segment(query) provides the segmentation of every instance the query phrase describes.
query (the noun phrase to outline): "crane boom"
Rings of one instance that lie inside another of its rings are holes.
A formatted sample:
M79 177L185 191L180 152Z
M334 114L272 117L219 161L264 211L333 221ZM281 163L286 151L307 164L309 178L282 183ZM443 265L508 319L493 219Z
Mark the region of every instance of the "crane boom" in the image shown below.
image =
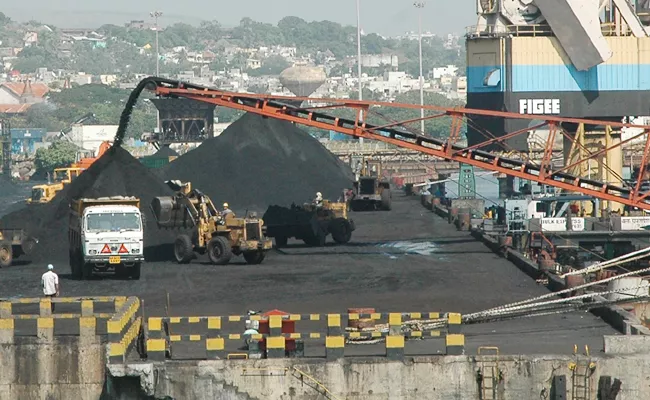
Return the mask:
M334 99L324 99L233 93L166 79L152 77L142 80L131 96L123 113L114 145L119 146L123 138L130 112L141 91L146 88L161 97L184 98L239 110L320 129L329 130L355 137L376 140L444 159L472 165L479 168L500 173L578 193L643 209L650 210L650 192L641 192L641 185L644 179L650 151L650 126L598 120L557 117L542 115L525 115L507 112L462 108L449 108L425 105L423 109L436 114L404 121L394 122L379 126L362 122L360 114L374 107L420 109L421 105ZM640 128L642 132L631 138L591 154L579 162L553 170L551 159L554 141L558 132L566 136L561 124L581 124L599 126ZM578 164L597 157L638 137L645 137L645 145L639 173L634 187L622 187L565 172ZM462 146L458 144L463 121L471 122L471 117L476 115L500 118L523 119L539 122L534 127L504 134L496 137L488 132L491 138L478 145ZM502 157L492 152L481 150L484 145L503 144L505 140L547 125L549 132L542 161L538 163L527 160ZM433 138L406 130L403 125L426 119L440 118L447 115L453 119L448 140ZM326 114L321 111L335 108L353 109L357 112L355 120L341 118ZM316 102L325 106L300 108L285 103L298 100Z

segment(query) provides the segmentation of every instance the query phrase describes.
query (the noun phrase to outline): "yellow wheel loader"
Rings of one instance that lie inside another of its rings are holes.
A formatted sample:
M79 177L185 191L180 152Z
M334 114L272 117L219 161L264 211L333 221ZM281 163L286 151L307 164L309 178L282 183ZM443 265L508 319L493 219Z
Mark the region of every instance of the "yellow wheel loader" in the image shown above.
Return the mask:
M265 237L262 230L263 222L255 213L250 213L244 218L235 217L234 213L223 214L217 210L210 198L200 191L191 188L191 182L184 183L177 181L166 182L175 192L174 196L157 197L152 200L151 207L158 226L162 228L185 229L187 233L180 233L177 237L174 244L174 255L177 262L182 264L188 263L199 255L207 254L211 262L216 265L224 265L229 263L233 255L242 255L248 264L260 264L264 259L267 251L272 248L272 240Z

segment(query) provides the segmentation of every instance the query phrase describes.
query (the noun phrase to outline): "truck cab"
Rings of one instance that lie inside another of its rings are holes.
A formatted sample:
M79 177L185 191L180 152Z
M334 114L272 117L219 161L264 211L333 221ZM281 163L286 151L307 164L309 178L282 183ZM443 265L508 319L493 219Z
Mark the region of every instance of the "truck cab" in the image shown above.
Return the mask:
M121 276L129 276L139 280L141 264L144 260L144 236L142 216L139 206L139 199L123 197L110 197L112 198L82 199L73 201L71 208L69 239L70 243L70 263L73 276L84 279L89 279L94 273L114 273Z

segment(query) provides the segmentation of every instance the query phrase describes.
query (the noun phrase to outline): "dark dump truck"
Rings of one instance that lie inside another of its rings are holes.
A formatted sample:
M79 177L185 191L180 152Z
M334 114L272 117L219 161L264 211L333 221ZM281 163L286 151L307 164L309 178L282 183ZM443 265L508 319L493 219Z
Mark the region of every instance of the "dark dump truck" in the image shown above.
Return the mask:
M354 222L348 218L346 202L332 202L325 200L320 207L309 204L298 206L294 204L289 208L275 205L268 208L263 217L266 235L275 239L276 247L285 247L289 238L295 238L310 246L325 246L327 236L331 234L334 241L339 244L344 244L349 242L355 227Z

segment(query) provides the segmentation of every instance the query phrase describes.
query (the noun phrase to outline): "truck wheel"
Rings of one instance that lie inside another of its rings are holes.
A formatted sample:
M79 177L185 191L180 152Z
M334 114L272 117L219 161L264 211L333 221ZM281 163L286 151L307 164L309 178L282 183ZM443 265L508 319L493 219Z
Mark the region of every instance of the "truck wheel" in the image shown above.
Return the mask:
M208 255L211 262L216 265L224 265L228 264L232 256L232 250L230 244L227 239L221 236L217 236L212 238L208 244L207 249Z
M82 263L80 264L82 279L84 280L88 280L92 279L93 271L93 265L88 263Z
M275 242L276 248L279 248L286 247L288 242L288 238L284 236L278 236L276 237L275 238Z
M141 271L141 263L135 263L133 267L131 268L130 269L130 275L133 279L138 280L140 279Z
M12 248L13 247L9 244L0 244L0 268L3 268L11 266L13 257Z
M246 252L243 254L244 258L248 264L261 264L265 258L265 252L261 251L249 251L251 252Z
M351 239L352 234L352 230L349 221L342 219L337 219L331 222L330 230L333 239L336 243L340 244L344 244L348 243Z
M308 238L303 240L308 246L317 247L321 247L325 246L326 242L327 233L323 230L319 229L314 235Z
M392 207L391 200L391 193L390 189L384 189L381 194L381 210L386 211L390 211Z
M188 235L182 234L177 237L174 244L174 254L176 261L180 264L186 264L190 262L194 256L193 249L192 241Z

